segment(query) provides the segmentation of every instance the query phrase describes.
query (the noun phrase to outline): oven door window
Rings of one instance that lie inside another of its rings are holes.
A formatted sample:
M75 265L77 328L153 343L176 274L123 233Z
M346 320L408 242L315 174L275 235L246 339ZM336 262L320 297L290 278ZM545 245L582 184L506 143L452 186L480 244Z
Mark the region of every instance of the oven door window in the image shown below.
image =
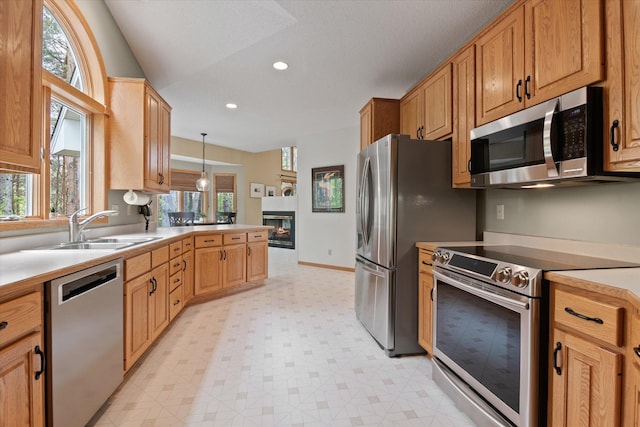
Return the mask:
M454 362L516 412L519 412L520 393L521 321L520 314L438 280L437 284L436 313L436 346Z

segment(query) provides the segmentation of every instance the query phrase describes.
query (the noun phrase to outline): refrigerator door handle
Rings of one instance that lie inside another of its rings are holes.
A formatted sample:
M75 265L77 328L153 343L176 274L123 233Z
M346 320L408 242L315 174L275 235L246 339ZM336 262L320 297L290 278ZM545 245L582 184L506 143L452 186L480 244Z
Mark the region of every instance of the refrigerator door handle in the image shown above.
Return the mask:
M369 176L371 167L370 162L370 157L367 157L364 162L360 186L361 191L359 196L360 198L360 209L361 213L360 218L363 236L364 245L369 246L369 231L368 229L370 212L369 211L370 187L368 184L368 176Z

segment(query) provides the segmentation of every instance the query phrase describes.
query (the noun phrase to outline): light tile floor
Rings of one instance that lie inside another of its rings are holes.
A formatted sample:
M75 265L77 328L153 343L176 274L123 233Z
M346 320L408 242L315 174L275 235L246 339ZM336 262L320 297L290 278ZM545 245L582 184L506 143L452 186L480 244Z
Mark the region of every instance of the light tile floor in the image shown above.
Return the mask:
M198 426L242 427L295 426L315 427L326 426L430 426L465 427L474 425L431 380L431 362L424 356L388 358L357 320L353 311L354 273L281 263L274 259L270 264L270 277L263 287L187 308L160 339L143 362L112 397L95 423L98 427Z

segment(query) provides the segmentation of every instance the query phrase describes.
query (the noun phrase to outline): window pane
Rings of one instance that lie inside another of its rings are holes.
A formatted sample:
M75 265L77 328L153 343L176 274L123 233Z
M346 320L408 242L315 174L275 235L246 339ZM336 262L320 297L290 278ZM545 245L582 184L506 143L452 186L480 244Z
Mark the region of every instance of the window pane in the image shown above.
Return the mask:
M193 212L196 214L194 218L199 219L206 215L203 208L203 193L199 192L183 191L183 198L184 202L183 210L186 212Z
M0 173L0 216L18 215L19 216L29 216L33 215L32 208L33 204L33 174L27 174Z
M89 205L88 188L88 151L86 145L86 116L57 101L52 99L51 106L50 149L50 211L58 213L68 215L79 209Z
M233 212L234 200L234 193L230 192L220 192L216 194L217 199L216 202L216 212Z
M293 146L295 147L292 147L293 157L293 166L292 170L295 171L297 171L297 147Z
M78 89L83 91L83 85L76 59L71 45L67 37L59 23L47 8L43 8L43 32L42 55L42 67Z
M157 211L158 225L160 227L169 227L170 223L168 215L169 212L175 212L179 211L178 200L179 202L179 191L172 190L169 194L162 194L158 196L158 213Z
M291 152L290 147L282 147L281 150L281 156L282 170L291 170L292 166L291 161Z

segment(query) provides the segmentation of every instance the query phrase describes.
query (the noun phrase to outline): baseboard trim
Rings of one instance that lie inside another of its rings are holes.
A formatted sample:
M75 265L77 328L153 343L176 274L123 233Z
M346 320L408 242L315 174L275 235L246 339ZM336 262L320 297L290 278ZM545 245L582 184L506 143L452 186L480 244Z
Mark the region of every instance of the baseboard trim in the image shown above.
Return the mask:
M355 272L355 268L353 268L338 266L323 264L307 262L302 261L298 261L298 264L303 265L321 268L331 269L336 270L352 272Z

